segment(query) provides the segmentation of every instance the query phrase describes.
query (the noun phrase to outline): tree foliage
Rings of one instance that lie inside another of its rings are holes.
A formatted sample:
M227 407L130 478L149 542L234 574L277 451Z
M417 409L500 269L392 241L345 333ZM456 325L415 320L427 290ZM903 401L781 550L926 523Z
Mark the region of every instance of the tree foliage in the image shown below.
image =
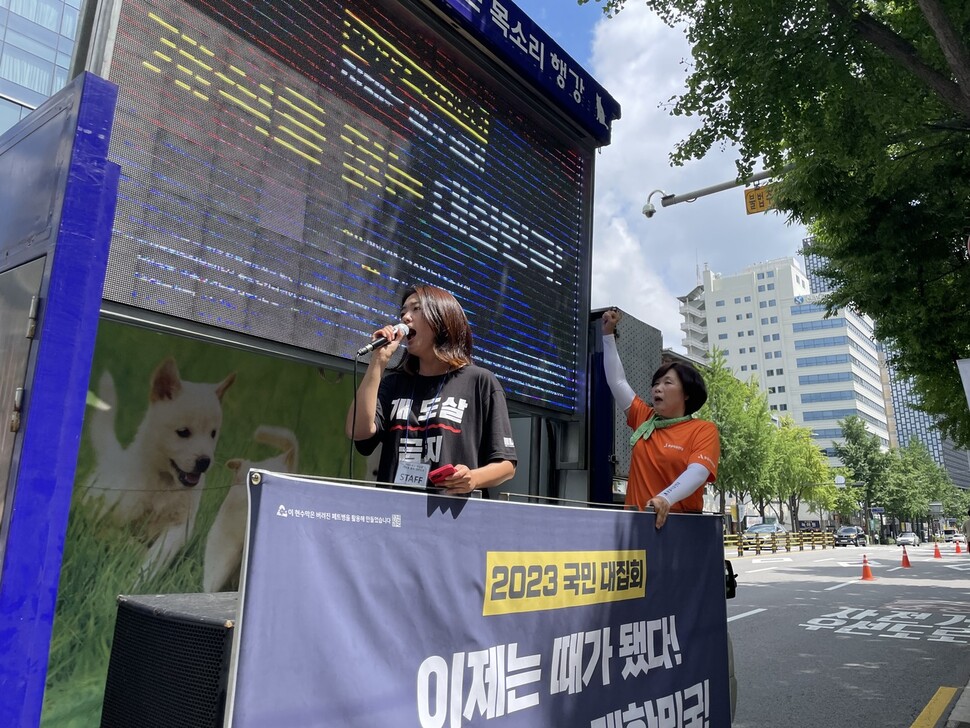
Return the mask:
M838 514L842 519L846 521L856 514L860 512L860 502L859 495L856 487L845 487L837 490L833 506L831 510Z
M780 503L784 502L792 516L793 521L797 521L797 517L802 499L817 502L830 497L827 489L834 481L825 457L814 442L810 428L798 427L790 417L786 417L781 422L775 437L771 460L771 468L775 481L775 493Z
M844 488L835 487L835 473L812 438L811 429L797 425L789 416L776 425L772 420L766 397L753 382L740 382L726 363L723 352L715 348L705 373L709 399L698 415L719 425L721 456L714 490L720 494L722 512L728 495L740 502L751 501L763 519L769 506L784 523L786 508L795 526L802 501L808 503L814 512L833 511L847 518L876 506L884 507L888 516L903 521L918 521L928 516L930 501L942 502L944 515L958 516L970 507L970 494L956 488L922 443L914 439L905 449L883 452L879 438L866 429L864 421L856 415L841 421L844 443L832 443L844 466L839 469L847 481Z
M970 448L970 416L954 359L970 357L970 263L966 250L970 202L970 6L966 0L771 0L757 4L740 0L646 0L668 25L684 28L694 56L683 95L672 99L672 114L698 116L701 126L673 150L672 159L677 164L700 158L716 145L737 146L739 178L746 177L759 162L784 175L775 192L776 205L793 219L808 224L813 237L808 249L830 261L825 272L834 288L828 302L831 307L849 307L871 316L901 375L910 377L926 411L938 417L941 430L961 445ZM619 11L627 0L602 0L607 15Z
M885 506L887 514L902 521L915 522L920 521L928 516L930 502L943 499L949 490L955 490L946 473L933 459L926 447L919 440L914 438L903 448L890 451L884 481L884 486L880 494L879 504Z
M942 486L934 495L934 499L942 503L942 511L944 516L957 519L961 524L967 512L970 507L970 493L959 488L948 481L946 485Z
M955 486L952 491L955 497L952 510L947 511L948 514L960 520L961 524L970 513L970 490L960 489Z
M773 507L780 521L785 522L783 502L795 522L801 500L807 499L818 507L826 506L833 500L833 480L825 459L812 441L810 429L797 426L787 418L779 429L772 420L766 396L753 381L739 381L727 365L722 351L714 349L705 376L709 397L699 416L712 420L720 428L721 454L715 488L720 493L722 510L727 496L732 495L739 503L750 499L763 519L769 507Z
M849 475L846 491L856 493L858 501L864 505L864 513L868 515L870 507L877 501L883 481L883 476L889 465L888 455L882 451L878 437L867 430L862 419L857 416L851 416L839 422L843 435L843 443L832 443L836 453Z
M828 482L822 485L818 485L813 488L805 495L804 500L808 506L810 511L821 515L824 512L838 512L837 506L840 489L832 482ZM827 477L834 478L834 470L830 468Z
M768 433L772 427L766 397L755 385L738 381L725 362L723 352L715 349L709 361L705 376L709 399L698 415L714 422L720 430L721 454L715 488L721 495L722 511L727 493L741 501L749 496L755 501L768 485L769 444Z

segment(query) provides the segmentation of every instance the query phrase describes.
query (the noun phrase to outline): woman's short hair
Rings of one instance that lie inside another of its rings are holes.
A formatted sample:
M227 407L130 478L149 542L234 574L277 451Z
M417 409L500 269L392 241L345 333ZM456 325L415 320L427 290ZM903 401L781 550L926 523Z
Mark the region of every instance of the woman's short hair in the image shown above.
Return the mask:
M440 288L428 285L417 285L406 289L401 298L401 307L413 295L417 296L422 311L435 336L434 351L437 358L453 367L459 368L471 363L473 340L471 329L466 315L456 298L450 293ZM418 361L407 352L398 367L412 373L418 372Z
M675 371L681 383L685 397L685 415L691 415L698 411L707 400L707 392L705 383L702 376L692 364L676 361L663 364L656 370L651 381L651 388L661 378L671 370Z

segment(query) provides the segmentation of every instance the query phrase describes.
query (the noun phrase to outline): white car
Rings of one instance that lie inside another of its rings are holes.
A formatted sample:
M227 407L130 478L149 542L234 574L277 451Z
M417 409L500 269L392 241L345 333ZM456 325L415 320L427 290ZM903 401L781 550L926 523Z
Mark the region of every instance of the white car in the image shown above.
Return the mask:
M967 537L962 533L958 532L954 535L953 540L955 542L959 542L965 544L967 543Z
M919 536L914 532L908 531L899 533L895 540L897 545L902 546L919 546L921 542Z
M759 523L748 528L743 532L742 537L743 544L745 548L754 548L759 541L762 546L769 545L773 537L776 541L783 540L789 531L782 525L775 523Z

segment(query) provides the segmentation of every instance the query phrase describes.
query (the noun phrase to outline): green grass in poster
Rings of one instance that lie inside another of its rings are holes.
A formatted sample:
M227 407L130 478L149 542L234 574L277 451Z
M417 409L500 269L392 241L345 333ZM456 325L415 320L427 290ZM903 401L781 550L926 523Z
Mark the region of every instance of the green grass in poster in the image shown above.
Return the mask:
M149 383L156 368L166 357L174 357L182 380L217 383L234 372L237 377L222 399L223 418L212 465L206 472L200 510L189 540L168 567L147 580L140 573L148 548L140 523L117 524L99 515L92 503L82 497L85 485L98 467L86 420L79 454L76 483L64 553L52 639L42 724L48 728L80 728L98 726L119 594L201 592L206 535L232 483L233 473L225 464L234 457L257 461L279 454L273 447L255 442L252 436L258 427L267 425L291 429L299 443L299 473L335 477L349 477L350 449L343 432L344 417L353 392L352 376L245 350L157 333L146 329L105 321L100 324L91 377L91 390L96 391L103 371L111 373L117 390L115 433L121 446L129 445L148 407ZM365 459L354 457L354 477L364 478Z

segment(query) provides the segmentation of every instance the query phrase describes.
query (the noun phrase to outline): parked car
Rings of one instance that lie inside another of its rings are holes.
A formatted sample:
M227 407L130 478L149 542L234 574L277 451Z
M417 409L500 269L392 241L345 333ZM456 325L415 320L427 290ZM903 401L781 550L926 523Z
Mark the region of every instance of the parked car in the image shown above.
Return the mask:
M835 546L847 546L851 544L857 546L864 546L868 544L868 539L862 528L855 526L843 526L836 531L835 538Z
M782 539L788 534L788 530L779 524L775 523L761 523L752 526L745 530L742 536L742 542L745 547L752 548L760 541L763 547L766 541L770 541L773 535L778 539Z
M958 532L954 535L953 540L955 542L959 542L965 544L967 543L967 537L962 533Z
M898 546L919 546L921 542L920 538L916 533L909 531L899 533L895 539Z

